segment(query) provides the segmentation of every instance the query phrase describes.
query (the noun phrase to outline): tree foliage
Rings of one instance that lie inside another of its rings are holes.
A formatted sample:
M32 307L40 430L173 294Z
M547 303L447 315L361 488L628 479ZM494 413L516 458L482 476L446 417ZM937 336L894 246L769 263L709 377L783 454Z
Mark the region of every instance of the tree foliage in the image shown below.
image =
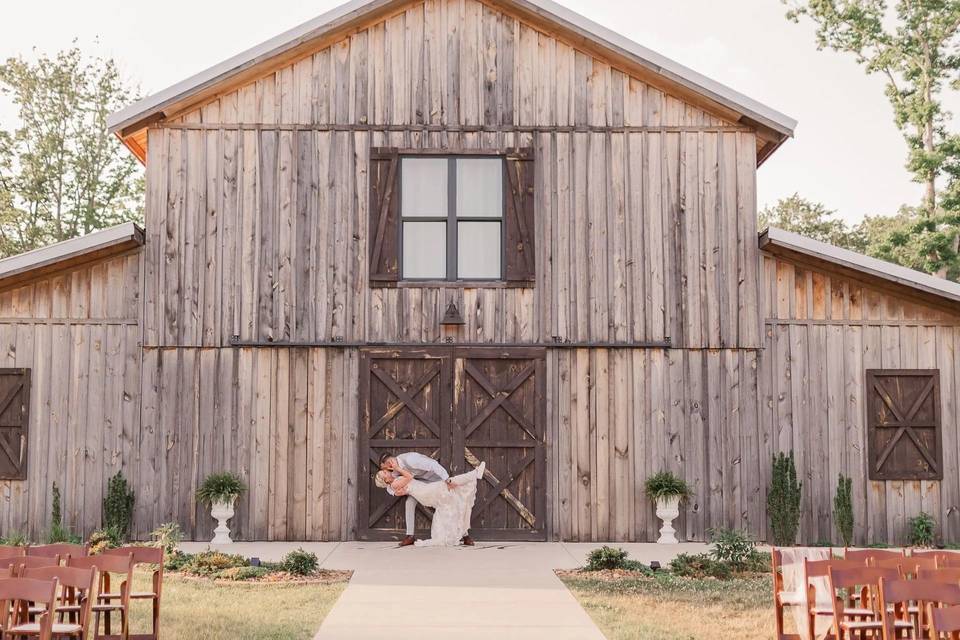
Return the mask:
M764 208L759 214L759 227L763 229L769 226L777 227L837 246L860 252L864 251L866 247L863 237L858 228L849 226L844 220L834 218L836 212L828 209L822 204L805 199L796 194L779 200L775 205Z
M899 0L891 8L885 0L782 0L790 6L786 17L797 22L803 15L812 20L816 28L817 46L853 55L869 74L881 74L885 81L885 93L893 110L895 124L902 133L909 150L906 165L915 181L924 185L924 197L917 207L906 209L889 219L871 218L864 223L864 231L870 235L867 253L955 280L960 272L960 262L957 257L960 240L956 213L960 211L960 137L949 128L951 115L944 107L944 92L960 89L960 0Z
M790 546L796 543L801 514L802 482L798 482L793 452L791 450L788 455L781 452L774 455L772 461L772 477L767 496L767 509L773 541L776 546Z
M34 61L20 57L10 58L0 65L0 90L12 101L18 116L15 123L0 123L0 255L6 256L77 236L125 221L142 219L143 175L136 161L107 130L106 121L108 114L135 99L135 93L123 80L114 60L84 56L76 46L51 56L39 53Z

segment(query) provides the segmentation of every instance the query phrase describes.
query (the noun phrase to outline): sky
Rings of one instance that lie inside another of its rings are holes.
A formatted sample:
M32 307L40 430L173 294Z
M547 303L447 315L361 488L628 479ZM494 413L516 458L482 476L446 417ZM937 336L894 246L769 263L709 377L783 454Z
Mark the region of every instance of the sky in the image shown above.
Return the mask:
M571 9L800 121L795 135L761 166L758 175L758 205L762 208L794 193L821 202L852 223L867 215L894 213L901 204L919 202L921 190L904 168L907 148L893 121L880 76L867 76L849 55L816 49L812 24L787 22L780 0L628 0L558 0ZM116 58L126 76L149 95L338 5L340 0L166 0L161 4L139 0L18 0L5 2L0 27L0 59L18 55L29 57L34 48L51 53L77 42L82 49ZM9 104L0 104L0 123L7 127L14 112ZM960 99L952 95L947 108L960 113Z

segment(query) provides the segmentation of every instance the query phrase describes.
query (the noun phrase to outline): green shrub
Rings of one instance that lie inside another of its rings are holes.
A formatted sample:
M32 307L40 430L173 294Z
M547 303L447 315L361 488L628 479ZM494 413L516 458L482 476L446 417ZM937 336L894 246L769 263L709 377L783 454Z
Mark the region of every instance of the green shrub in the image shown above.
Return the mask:
M237 581L252 580L260 578L272 572L266 567L242 566L244 567L233 567L220 571L216 576L217 578Z
M669 566L671 573L679 577L694 578L715 578L725 580L733 577L733 572L729 564L718 560L709 554L694 554L680 553L672 560Z
M799 526L801 510L800 506L801 500L802 483L798 482L792 450L788 455L780 453L774 455L772 465L772 483L769 489L767 499L768 513L774 544L778 546L789 546L795 543Z
M281 564L282 570L293 575L304 576L311 575L317 572L319 564L316 554L308 552L300 548L289 553L282 559Z
M108 527L93 531L87 541L90 548L90 553L94 555L98 554L107 549L118 547L124 545L124 539L119 530L115 527Z
M62 517L62 511L61 492L56 482L53 482L51 493L52 497L51 520L51 529L47 537L47 542L51 544L60 543L72 543L77 544L82 543L82 538L74 534L67 528L63 526Z
M121 544L128 539L130 529L132 521L135 498L133 491L129 489L128 484L120 471L109 479L107 494L103 502L103 529L117 532Z
M667 498L677 496L683 501L687 500L692 494L688 484L682 479L678 477L670 471L661 471L649 477L645 483L645 492L648 498L655 502L661 498Z
M0 537L0 545L11 546L29 546L29 541L24 534L17 532L11 532L5 537Z
M151 532L150 536L154 545L162 549L166 555L171 555L177 553L179 544L183 539L183 535L179 524L172 522L168 522L159 526Z
M219 502L228 502L240 495L246 490L246 486L242 480L237 474L230 472L224 472L209 475L197 490L196 497L202 503L209 505Z
M710 555L718 561L728 563L734 567L744 567L750 555L755 549L755 542L744 532L732 529L719 528L709 530L708 534L713 545Z
M608 546L604 546L599 548L591 550L588 555L586 569L590 571L594 571L620 569L623 563L627 560L628 552L621 548L613 548Z
M191 556L178 568L183 572L191 575L204 576L212 576L226 569L248 566L248 561L241 555L226 554L221 552L208 550Z
M164 559L165 561L164 568L169 571L181 571L183 567L190 563L193 559L193 554L189 554L178 551L170 554L166 554Z
M931 547L934 545L936 522L934 518L925 512L921 512L918 516L908 519L909 535L909 539L911 546L922 547Z
M836 494L834 500L834 516L837 528L844 546L847 547L851 546L853 539L854 517L851 493L852 481L851 477L845 477L842 473L839 474Z

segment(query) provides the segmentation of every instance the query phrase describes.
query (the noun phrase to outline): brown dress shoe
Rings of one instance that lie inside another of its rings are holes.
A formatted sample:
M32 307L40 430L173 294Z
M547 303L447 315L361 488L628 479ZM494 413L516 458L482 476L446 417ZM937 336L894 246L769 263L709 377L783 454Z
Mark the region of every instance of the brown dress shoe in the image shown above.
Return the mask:
M463 537L460 541L462 545L469 546L474 546L475 544L474 540L468 535Z
M399 544L399 547L402 547L414 545L416 539L413 535L408 535L403 538Z

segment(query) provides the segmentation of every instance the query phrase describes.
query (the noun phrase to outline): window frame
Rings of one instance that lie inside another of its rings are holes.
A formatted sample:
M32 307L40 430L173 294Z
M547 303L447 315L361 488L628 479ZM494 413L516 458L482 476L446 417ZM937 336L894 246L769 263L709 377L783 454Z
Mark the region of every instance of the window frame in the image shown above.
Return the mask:
M418 152L401 152L398 157L396 196L398 200L397 251L399 283L415 283L421 285L435 283L448 285L457 283L482 284L501 284L506 282L506 219L509 178L507 174L507 155L499 151L484 152L474 150L462 152L445 151L441 153ZM498 159L501 166L501 208L499 217L483 216L458 217L457 212L457 162L461 159ZM403 181L404 159L436 159L447 160L447 213L446 217L432 216L405 216L403 209ZM446 223L446 235L445 274L443 278L415 278L406 276L404 261L404 226L406 222ZM463 278L458 275L459 248L458 237L459 222L481 222L491 224L496 223L500 226L499 278Z

